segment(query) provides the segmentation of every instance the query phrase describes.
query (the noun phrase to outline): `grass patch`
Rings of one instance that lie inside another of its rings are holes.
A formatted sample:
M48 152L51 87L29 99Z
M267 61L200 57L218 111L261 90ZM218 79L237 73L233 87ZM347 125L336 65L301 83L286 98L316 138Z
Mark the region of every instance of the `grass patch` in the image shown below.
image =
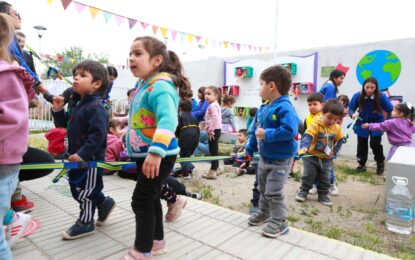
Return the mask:
M203 185L200 190L203 199L207 199L212 198L213 193L212 190L213 192L213 187L210 185Z
M287 216L287 220L293 223L298 222L299 219L300 218L292 215L288 215L290 216Z
M293 173L293 177L294 181L298 182L302 181L301 180L300 172L298 171L294 171Z
M383 252L383 248L384 248L383 242L379 237L371 235L364 234L357 232L353 232L349 235L351 235L351 240L345 241L352 244L363 248L381 253Z
M338 240L340 239L344 231L344 230L341 229L336 227L331 227L333 228L330 228L326 230L325 230L324 234L326 237Z
M376 176L372 173L368 172L356 172L356 170L348 166L344 165L336 165L335 168L336 173L340 174L336 175L336 180L340 182L341 181L346 181L349 176L350 176L356 181L367 183L369 183L373 185L378 185L382 184L381 179Z

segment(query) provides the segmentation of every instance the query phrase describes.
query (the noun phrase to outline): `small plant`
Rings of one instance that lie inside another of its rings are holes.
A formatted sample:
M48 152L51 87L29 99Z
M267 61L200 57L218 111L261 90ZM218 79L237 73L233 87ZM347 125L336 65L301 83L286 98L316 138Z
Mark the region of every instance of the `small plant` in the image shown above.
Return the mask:
M301 180L300 172L298 171L294 171L293 174L294 181L298 182L302 181Z
M234 207L230 205L230 206L227 207L231 210L234 210Z
M366 224L365 226L367 231L369 232L367 233L371 233L371 234L376 232L376 227L370 224Z
M298 217L291 215L290 214L287 218L287 220L293 223L297 222L299 219Z
M320 214L320 211L316 208L314 208L311 210L311 214L312 214L317 216L319 212Z
M342 229L335 227L333 227L326 230L324 235L329 238L336 239L337 239L337 240L341 238L342 234L344 231Z
M201 189L201 191L203 199L208 199L212 197L212 191L213 189L211 185L203 185Z
M213 197L211 201L212 201L212 203L216 205L221 206L221 202L218 196L214 197Z

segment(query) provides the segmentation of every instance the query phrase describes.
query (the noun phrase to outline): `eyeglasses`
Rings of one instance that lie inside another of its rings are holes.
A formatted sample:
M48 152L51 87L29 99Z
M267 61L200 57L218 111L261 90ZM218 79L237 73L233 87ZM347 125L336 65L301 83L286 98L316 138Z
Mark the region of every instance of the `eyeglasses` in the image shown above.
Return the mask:
M12 11L16 16L20 21L21 19L20 13L16 11ZM10 14L10 13L9 12L9 14Z

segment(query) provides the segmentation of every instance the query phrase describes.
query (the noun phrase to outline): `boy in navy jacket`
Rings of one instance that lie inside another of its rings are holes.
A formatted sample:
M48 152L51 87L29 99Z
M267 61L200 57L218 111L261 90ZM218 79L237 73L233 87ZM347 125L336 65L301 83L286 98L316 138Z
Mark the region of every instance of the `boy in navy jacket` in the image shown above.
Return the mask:
M248 220L248 225L259 225L267 223L262 232L264 236L276 238L280 235L288 233L288 227L286 221L286 207L284 201L284 194L283 190L290 168L293 157L297 150L297 141L293 138L297 135L298 129L298 117L287 94L291 85L291 76L290 72L280 66L273 66L264 70L260 76L260 94L261 98L269 102L264 104L260 108L254 119L251 129L255 132L255 135L251 135L246 147L246 154L252 157L253 153L259 151L260 155L258 169L258 189L260 193L259 205L259 209L258 213L251 216Z
M99 63L94 61L86 60L75 66L74 71L73 93L66 112L63 109L64 102L63 98L54 97L53 102L52 114L56 125L67 127L69 162L105 161L105 157L108 123L108 115L100 100L108 85L108 76L105 67ZM68 173L71 192L74 199L78 201L80 205L80 214L78 220L66 231L62 233L63 238L68 239L74 239L88 235L93 233L95 228L94 223L94 217L95 209L98 208L98 216L97 225L102 225L115 207L115 201L110 197L105 197L102 191L103 187L102 174L102 169L94 168L73 169Z

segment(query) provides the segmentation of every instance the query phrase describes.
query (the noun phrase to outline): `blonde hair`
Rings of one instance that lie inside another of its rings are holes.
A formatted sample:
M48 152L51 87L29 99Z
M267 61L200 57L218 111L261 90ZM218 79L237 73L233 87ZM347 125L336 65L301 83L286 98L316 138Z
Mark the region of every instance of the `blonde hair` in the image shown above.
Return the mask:
M11 64L12 60L9 48L12 40L14 36L14 30L12 24L11 18L8 15L0 13L0 59L2 59Z

